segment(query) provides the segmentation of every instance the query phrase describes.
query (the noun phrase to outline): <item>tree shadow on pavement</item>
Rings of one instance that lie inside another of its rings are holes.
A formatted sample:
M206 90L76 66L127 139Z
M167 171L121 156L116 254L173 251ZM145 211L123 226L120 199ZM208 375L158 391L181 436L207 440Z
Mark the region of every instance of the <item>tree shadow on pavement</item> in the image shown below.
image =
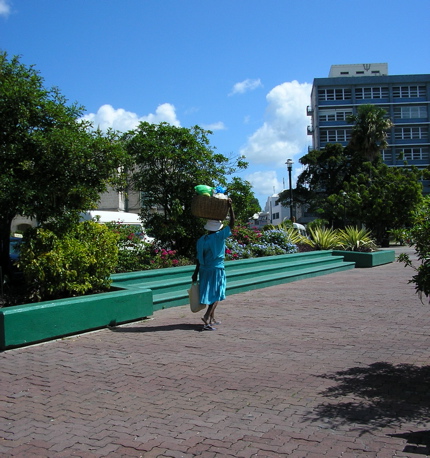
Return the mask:
M329 402L319 404L311 415L315 421L322 421L333 427L349 424L361 427L364 432L374 429L395 425L399 427L406 422L413 422L418 426L427 427L430 420L430 366L419 367L414 365L408 364L393 365L385 362L378 362L366 367L354 367L347 370L317 376L336 382L333 386L320 393L325 397L329 398ZM429 431L414 432L409 431L404 434L394 435L411 440L419 440L421 445L429 449L430 435Z

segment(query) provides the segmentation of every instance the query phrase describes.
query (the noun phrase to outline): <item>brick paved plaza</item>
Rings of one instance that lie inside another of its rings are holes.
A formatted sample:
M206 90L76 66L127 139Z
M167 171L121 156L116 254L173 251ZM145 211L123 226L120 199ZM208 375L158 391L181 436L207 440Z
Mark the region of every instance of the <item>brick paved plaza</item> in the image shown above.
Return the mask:
M1 353L0 400L0 457L7 457L229 457L411 457L426 456L430 451L430 305L422 305L408 281L414 273L398 262L370 269L356 269L230 296L218 306L221 323L216 331L202 332L201 314L192 314L186 306L156 312L152 319Z

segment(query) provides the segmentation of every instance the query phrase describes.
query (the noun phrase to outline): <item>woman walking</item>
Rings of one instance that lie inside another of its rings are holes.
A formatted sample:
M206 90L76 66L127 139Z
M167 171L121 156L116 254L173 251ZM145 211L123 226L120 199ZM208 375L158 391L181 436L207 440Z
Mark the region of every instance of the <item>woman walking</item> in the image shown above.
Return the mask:
M207 305L207 310L202 319L204 323L203 330L215 330L212 324L218 324L215 319L214 313L219 301L225 300L226 284L226 277L224 268L225 246L225 241L227 237L231 235L231 230L234 226L235 222L235 217L232 205L231 199L229 199L229 214L230 218L228 226L224 227L222 222L218 220L208 220L204 228L209 232L197 241L197 256L196 267L191 280L196 283L198 275L199 279L200 303Z

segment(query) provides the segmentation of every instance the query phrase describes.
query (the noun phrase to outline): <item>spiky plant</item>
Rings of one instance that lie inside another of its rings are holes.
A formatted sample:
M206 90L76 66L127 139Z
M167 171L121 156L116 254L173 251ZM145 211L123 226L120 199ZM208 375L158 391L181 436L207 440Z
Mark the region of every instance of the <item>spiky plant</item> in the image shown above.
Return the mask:
M338 231L339 240L342 246L342 249L346 251L374 251L376 248L376 244L371 236L371 232L364 229L360 229L356 227L348 226L344 229Z
M339 237L336 231L332 229L328 228L317 227L315 228L309 228L310 238L308 239L304 237L300 238L302 242L309 245L316 250L329 250L338 248L340 246Z

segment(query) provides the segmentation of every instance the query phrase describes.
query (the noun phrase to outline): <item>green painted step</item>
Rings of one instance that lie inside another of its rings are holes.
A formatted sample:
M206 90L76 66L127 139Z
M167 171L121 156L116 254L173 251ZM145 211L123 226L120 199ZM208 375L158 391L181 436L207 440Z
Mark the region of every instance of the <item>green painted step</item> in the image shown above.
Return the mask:
M242 262L247 260L226 262L226 274L229 281L238 278L245 280L246 278L253 279L258 276L267 275L271 273L275 274L288 271L293 272L311 268L315 270L321 266L325 269L330 265L339 263L339 258L325 254L323 255L298 258L283 258L282 263L277 257L259 258L263 262ZM194 267L190 268L181 268L181 271L176 271L174 277L171 272L167 277L163 275L153 276L141 276L132 280L129 279L124 282L114 282L114 286L121 287L150 288L155 296L172 292L185 290L189 287Z
M270 264L266 261L263 267L257 270L239 268L229 269L226 264L227 286L227 295L238 293L303 279L351 269L355 267L355 262L344 262L342 258L331 256L331 254L319 258L314 257L306 262L303 259L299 264L297 261L281 265L277 263ZM187 290L190 285L190 277L177 283L177 289L163 290L153 290L154 311L187 304L188 300Z

